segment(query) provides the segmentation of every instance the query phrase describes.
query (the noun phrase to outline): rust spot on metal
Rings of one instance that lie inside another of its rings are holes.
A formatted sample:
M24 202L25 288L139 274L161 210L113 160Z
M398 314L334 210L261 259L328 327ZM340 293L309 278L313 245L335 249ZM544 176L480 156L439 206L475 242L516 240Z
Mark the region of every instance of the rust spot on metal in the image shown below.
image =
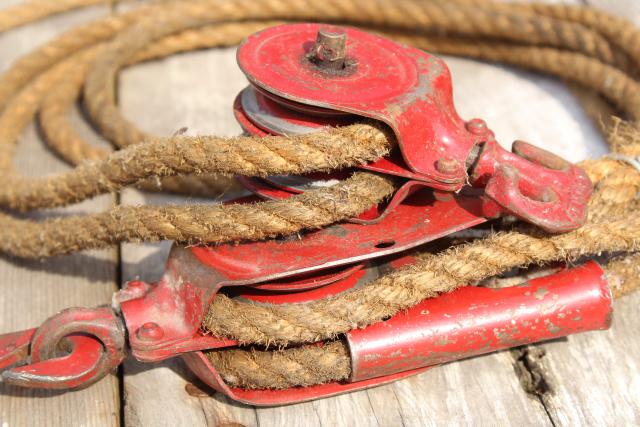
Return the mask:
M496 338L500 344L509 347L511 347L524 344L523 343L522 339L518 338L518 336L520 333L519 329L515 325L509 328L508 327L497 329L499 328L493 328L493 333Z
M466 129L472 134L480 136L485 134L488 130L487 124L484 120L477 118L468 121L465 125Z
M536 299L541 300L543 299L545 295L549 293L548 289L545 287L540 287L535 291L534 295Z
M381 358L381 355L379 354L374 353L372 354L368 354L363 357L363 360L366 361L373 361L377 360Z
M453 341L448 338L449 337L445 335L437 339L434 344L437 346L446 346L450 344L455 342L455 340Z
M546 318L545 323L546 328L550 333L555 335L560 333L562 329L553 323L551 320L547 319Z
M317 33L315 43L309 48L303 57L303 61L313 66L316 71L319 71L322 76L331 78L348 76L356 72L357 66L357 59L347 56L347 36L344 30L333 30L329 28L321 28Z
M398 99L397 98L390 102L385 106L385 110L389 113L390 116L395 117L402 115L407 109L410 106L417 102L432 102L437 101L434 96L435 91L433 85L434 79L443 73L444 68L440 60L434 57L430 57L426 59L429 63L429 71L425 74L419 75L417 85L411 90ZM426 60L420 56L417 61L420 65Z
M461 166L459 161L451 157L446 157L436 160L436 168L439 172L447 174L451 174L456 172Z

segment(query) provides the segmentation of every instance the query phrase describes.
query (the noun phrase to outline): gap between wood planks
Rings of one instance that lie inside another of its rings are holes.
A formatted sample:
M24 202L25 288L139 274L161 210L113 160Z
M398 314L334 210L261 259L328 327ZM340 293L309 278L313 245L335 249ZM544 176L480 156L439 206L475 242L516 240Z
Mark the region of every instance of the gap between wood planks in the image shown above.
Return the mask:
M554 381L550 372L540 363L542 358L546 355L546 351L534 345L527 345L509 350L514 360L514 371L519 380L522 387L526 393L539 401L549 419L550 423L555 427L557 424L549 408L546 398L549 393L553 393L553 387Z

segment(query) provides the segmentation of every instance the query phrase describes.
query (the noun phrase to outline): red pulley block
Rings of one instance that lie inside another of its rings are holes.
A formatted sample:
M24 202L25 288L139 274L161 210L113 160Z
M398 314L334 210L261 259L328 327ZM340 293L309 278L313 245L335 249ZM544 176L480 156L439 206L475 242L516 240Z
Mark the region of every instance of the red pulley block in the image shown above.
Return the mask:
M126 346L135 359L151 362L180 356L205 383L239 401L260 405L292 403L374 386L404 377L444 362L587 330L608 328L612 301L602 269L593 262L512 288L494 289L467 287L424 302L381 323L345 335L352 359L352 376L348 381L286 390L246 390L227 387L202 351L238 346L237 342L202 333L201 322L212 300L222 288L228 296L261 304L301 303L337 295L363 286L383 273L415 261L404 251L502 215L514 215L555 233L575 228L583 223L591 185L583 170L537 147L519 141L510 153L499 147L483 120L463 121L454 110L450 74L443 61L424 52L355 29L313 24L294 24L270 28L249 37L238 50L238 63L252 84L237 97L233 109L244 130L254 135L310 133L331 126L353 124L365 118L381 121L395 133L397 147L390 156L359 167L405 180L391 200L347 222L291 238L257 242L172 249L163 278L153 285L133 280L114 296L113 308L71 309L54 316L37 329L0 336L0 367L5 381L28 387L76 388L98 380L121 362ZM352 173L348 170L331 173L256 179L241 176L240 180L260 197L282 198L336 182ZM252 203L257 195L231 202Z
M547 151L524 143L514 144L514 153L507 152L498 145L484 121L475 119L465 122L457 114L453 102L451 77L447 66L442 60L423 51L395 43L387 39L354 29L314 24L294 24L273 27L250 36L237 51L238 62L251 84L239 96L235 104L236 117L247 132L253 134L301 134L316 131L324 127L352 123L364 117L384 122L395 133L398 150L390 156L360 167L367 170L404 177L437 190L457 192L470 182L475 187L487 188L481 196L494 204L493 214L512 214L551 232L563 232L579 227L586 220L586 203L591 193L591 184L584 171ZM282 187L280 176L267 182L273 187ZM262 184L262 194L274 196L268 185ZM285 185L281 190L296 191L295 185Z

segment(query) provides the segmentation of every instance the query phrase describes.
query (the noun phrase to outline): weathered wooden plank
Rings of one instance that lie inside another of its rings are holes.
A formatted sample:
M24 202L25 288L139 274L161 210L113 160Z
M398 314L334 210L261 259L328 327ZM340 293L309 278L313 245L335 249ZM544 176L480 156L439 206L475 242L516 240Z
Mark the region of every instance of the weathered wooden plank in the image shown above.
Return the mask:
M91 306L108 303L115 286L117 267L115 250L89 252L42 261L26 261L2 257L0 261L0 276L3 280L0 295L0 334L36 326L61 309L72 306ZM117 377L112 375L98 383L81 391L65 393L28 390L0 385L0 426L106 426L119 424L120 408ZM32 49L65 29L104 13L106 8L97 8L50 19L44 22L0 35L0 68L6 69L14 59ZM34 127L30 127L25 134L18 150L15 167L23 173L33 176L62 171L67 167L50 154L43 146ZM78 213L98 211L113 207L113 197L105 196L74 206L73 212ZM59 210L47 214L35 214L29 216L40 218L58 215ZM4 8L15 1L3 1L0 6ZM76 112L75 122L81 121Z
M542 352L543 356L529 355L533 368L548 384L550 391L541 394L540 398L554 423L558 425L638 425L640 421L640 367L638 361L640 354L640 342L636 333L640 328L640 320L635 312L640 299L640 295L634 294L616 302L612 328L605 332L594 332L570 337L566 340L549 343L526 349L525 352ZM627 18L640 25L640 6L637 2L621 0L585 0L588 4Z
M169 136L182 127L187 127L190 133L238 134L239 130L227 104L243 85L231 60L232 49L220 52L192 53L154 63L144 64L123 72L119 81L119 99L122 111L144 129ZM258 425L254 408L233 403L217 393L212 398L209 394L188 393L194 378L181 361L176 360L147 367L129 360L124 366L124 419L127 426L170 425L215 426L233 422L245 425ZM149 282L160 277L170 246L168 242L157 245L122 245L122 274L124 280L139 277ZM142 193L134 190L126 190L120 199L123 204L159 203L177 203L186 202L184 198Z
M538 426L550 424L542 407L538 402L527 397L520 386L513 372L511 357L506 353L498 353L437 367L417 377L393 384L405 426L481 425Z
M640 421L640 365L639 361L640 345L637 334L640 329L640 321L637 316L637 307L640 302L640 295L634 294L616 302L612 328L605 332L594 332L570 337L566 340L549 343L537 347L544 351L544 355L536 360L538 364L537 370L548 383L551 390L542 394L541 398L551 417L556 425L600 425L604 426L637 425Z

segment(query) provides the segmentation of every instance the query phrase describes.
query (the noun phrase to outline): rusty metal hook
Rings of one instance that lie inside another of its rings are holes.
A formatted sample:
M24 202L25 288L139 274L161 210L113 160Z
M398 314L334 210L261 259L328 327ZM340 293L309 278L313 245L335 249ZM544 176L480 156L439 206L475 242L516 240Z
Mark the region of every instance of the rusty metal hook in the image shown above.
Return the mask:
M108 306L98 308L75 308L67 309L49 318L39 328L0 336L0 369L17 366L2 372L2 380L8 383L28 387L43 387L53 389L65 389L83 387L91 384L102 378L114 368L118 366L125 356L125 332L123 323Z
M521 141L516 141L513 146L513 152L509 152L499 146L495 140L488 140L484 145L473 168L471 179L475 186L485 186L485 194L508 212L553 233L565 232L579 227L586 220L587 202L592 192L592 185L587 175L582 169L543 149Z

